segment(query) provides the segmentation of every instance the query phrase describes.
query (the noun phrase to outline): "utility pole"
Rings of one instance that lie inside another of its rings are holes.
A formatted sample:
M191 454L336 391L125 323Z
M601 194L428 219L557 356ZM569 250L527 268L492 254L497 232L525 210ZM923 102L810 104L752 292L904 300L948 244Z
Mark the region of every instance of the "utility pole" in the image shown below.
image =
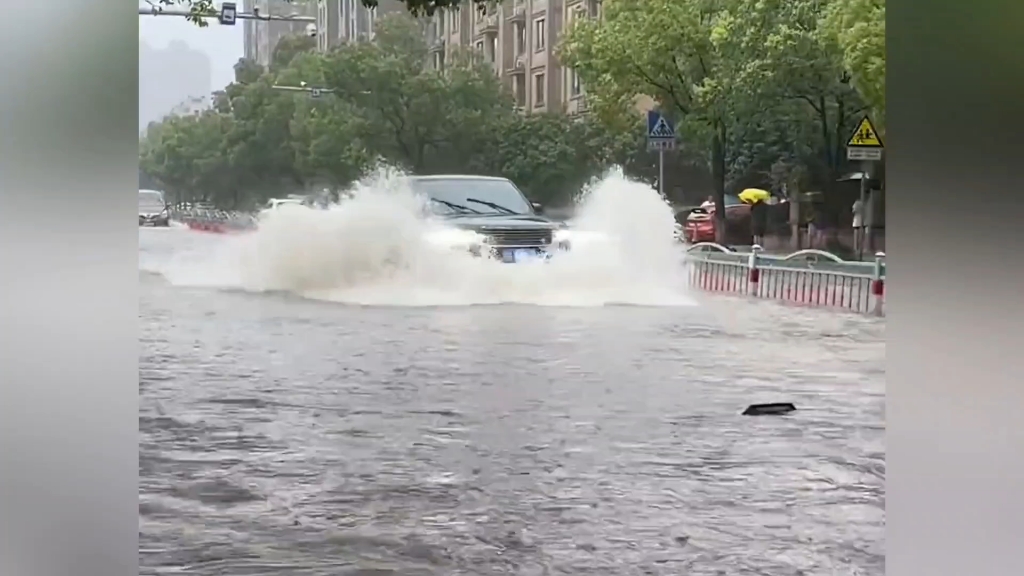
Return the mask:
M859 226L855 230L857 259L862 260L864 256L865 246L873 241L866 241L866 237L873 234L873 214L868 213L869 196L868 183L869 173L873 171L874 164L883 159L884 145L869 117L865 115L850 138L847 143L847 160L862 162L860 178L860 191L858 203Z
M649 151L657 151L659 155L659 172L658 183L659 193L664 197L666 192L665 181L665 150L676 150L676 134L674 124L659 111L653 110L647 112L647 146Z

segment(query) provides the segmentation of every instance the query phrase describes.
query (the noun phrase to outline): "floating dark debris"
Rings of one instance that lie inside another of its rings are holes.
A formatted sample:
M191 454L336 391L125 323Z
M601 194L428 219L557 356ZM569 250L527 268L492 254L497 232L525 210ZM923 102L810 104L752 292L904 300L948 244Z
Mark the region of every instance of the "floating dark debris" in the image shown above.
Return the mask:
M767 403L763 404L754 404L749 406L743 411L742 415L750 416L771 415L780 415L789 413L796 410L795 404L790 403Z

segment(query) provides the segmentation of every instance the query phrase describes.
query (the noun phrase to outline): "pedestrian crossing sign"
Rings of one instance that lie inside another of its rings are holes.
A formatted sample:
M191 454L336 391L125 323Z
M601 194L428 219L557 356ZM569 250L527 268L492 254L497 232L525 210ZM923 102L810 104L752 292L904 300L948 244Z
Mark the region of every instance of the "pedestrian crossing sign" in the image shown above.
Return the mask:
M673 125L661 114L655 111L650 111L648 117L648 138L653 139L675 139L675 130Z
M884 148L883 144L880 139L874 126L868 116L864 116L847 143L847 147L866 148Z
M652 110L647 113L647 138L648 150L663 152L667 150L674 150L676 145L676 137L675 128L671 121L662 115L660 112Z

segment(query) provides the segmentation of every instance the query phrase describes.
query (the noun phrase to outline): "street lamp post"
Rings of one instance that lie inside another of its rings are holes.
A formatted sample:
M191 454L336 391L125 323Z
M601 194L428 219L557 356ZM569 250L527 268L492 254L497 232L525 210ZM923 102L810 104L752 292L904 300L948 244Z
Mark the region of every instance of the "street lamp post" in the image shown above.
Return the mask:
M336 90L329 88L310 87L305 81L301 81L298 86L288 85L272 85L271 88L277 90L291 92L302 92L309 93L311 98L315 99L318 98L323 94L332 94ZM370 90L364 90L357 93L364 95L372 94Z
M308 86L306 82L302 81L298 86L280 85L273 85L272 88L276 90L295 92L304 92L309 93L311 98L315 99L326 93L333 93L334 89L312 87Z

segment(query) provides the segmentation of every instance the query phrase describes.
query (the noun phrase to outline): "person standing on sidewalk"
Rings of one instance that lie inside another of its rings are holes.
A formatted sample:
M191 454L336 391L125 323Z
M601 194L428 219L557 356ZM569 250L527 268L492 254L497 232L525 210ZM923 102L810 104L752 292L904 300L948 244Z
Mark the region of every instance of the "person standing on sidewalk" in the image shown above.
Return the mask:
M860 254L863 248L864 238L864 205L859 197L852 205L852 223L854 235L854 249L856 253Z
M758 198L755 202L752 203L750 208L751 230L754 244L764 247L764 238L767 228L768 206L762 199Z
M820 194L816 194L812 199L810 208L811 212L810 219L808 224L809 248L818 249L823 249L826 243L827 230L827 223L824 200Z

